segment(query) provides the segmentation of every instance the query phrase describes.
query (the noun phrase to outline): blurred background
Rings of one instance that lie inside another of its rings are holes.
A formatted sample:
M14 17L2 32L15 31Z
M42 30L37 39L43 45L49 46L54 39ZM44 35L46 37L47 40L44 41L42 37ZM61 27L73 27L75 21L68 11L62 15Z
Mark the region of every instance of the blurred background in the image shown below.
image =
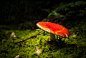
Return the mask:
M40 21L47 21L54 22L60 24L70 23L68 22L73 23L76 21L79 21L83 19L84 18L85 18L86 13L86 9L85 5L86 7L86 2L82 1L77 1L79 0L74 1L70 0L71 1L67 0L63 1L64 0L55 1L57 0L53 1L55 0L48 0L50 1L46 0L48 1L43 0L39 1L41 0L15 0L13 1L9 0L7 1L4 0L0 1L0 15L1 13L0 18L0 25L5 25L10 26L8 25L12 26L16 26L17 29L35 29L36 27L36 25L35 24ZM10 27L14 29L16 28ZM7 28L10 29L8 26ZM6 29L6 27L4 28Z

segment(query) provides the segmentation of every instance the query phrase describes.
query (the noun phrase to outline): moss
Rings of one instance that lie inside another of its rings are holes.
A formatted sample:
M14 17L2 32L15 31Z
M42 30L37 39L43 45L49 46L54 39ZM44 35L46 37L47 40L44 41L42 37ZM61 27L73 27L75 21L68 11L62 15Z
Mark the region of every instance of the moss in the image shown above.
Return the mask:
M53 58L51 57L58 58L75 58L82 57L86 57L85 55L86 53L85 48L86 50L85 46L86 47L85 33L83 32L82 34L82 31L83 30L85 30L84 28L86 26L82 23L83 24L79 24L84 26L77 28L79 27L78 26L74 27L68 30L71 32L73 32L70 36L68 40L68 38L64 38L56 36L55 35L56 39L56 42L52 43L54 44L51 44L52 42L49 43L48 40L50 37L49 38L49 33L45 32L39 35L36 35L39 33L44 31L42 30L34 30L36 31L28 30L30 31L26 30L22 31L14 30L4 30L2 31L4 35L8 37L7 38L3 37L2 42L0 42L1 45L0 46L1 50L0 48L1 53L0 51L0 56L5 57L9 57L7 58L12 57L14 57L18 55L20 56L18 57L29 58L27 57L32 58L32 57L35 58ZM41 49L41 53L39 54L36 53L36 46L37 46ZM17 37L10 37L10 35L13 31L14 32L16 36ZM76 34L78 35L74 38L73 35ZM61 39L61 42L59 42L59 39ZM80 30L79 31L76 32L76 30L78 30ZM80 28L83 29L81 30L78 29L81 29ZM35 36L36 37L34 37L31 36ZM33 37L32 38L31 38L29 37ZM29 38L31 39L26 39ZM23 41L24 40L26 41ZM15 43L17 44L14 44Z
M27 58L86 58L86 34L85 35L86 31L86 25L85 21L86 23L85 17L82 21L80 20L79 22L79 20L73 23L67 22L67 24L64 24L68 29L69 30L71 35L70 35L69 39L67 38L63 38L59 36L55 35L56 41L54 42L50 42L48 41L50 37L48 32L44 32L44 31L40 29L32 30L27 30L29 29L23 30L14 30L19 28L18 27L14 28L14 26L11 26L7 27L4 25L0 25L0 31L1 29L0 36L0 56L3 58L13 58L18 55L20 56L18 57ZM42 53L38 54L36 52L36 46L40 48L41 52ZM13 31L15 34L15 38L14 36L10 36L12 33ZM83 13L79 14L80 16L84 14L81 14ZM72 4L71 5L70 3L71 7L73 7ZM83 12L81 9L80 12ZM63 8L65 7L67 6L63 6ZM25 26L26 28L28 27L26 26ZM67 10L66 8L65 10ZM7 29L8 27L8 31ZM75 35L77 36L74 36Z

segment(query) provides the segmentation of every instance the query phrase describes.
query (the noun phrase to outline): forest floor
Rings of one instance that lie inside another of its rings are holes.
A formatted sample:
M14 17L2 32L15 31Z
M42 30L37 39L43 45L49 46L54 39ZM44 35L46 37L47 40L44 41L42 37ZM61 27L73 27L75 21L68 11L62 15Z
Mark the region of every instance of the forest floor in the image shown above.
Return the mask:
M3 13L3 14L0 21L1 22L0 29L0 58L86 58L86 6L86 2L82 1L78 1L74 2L66 3L61 2L60 4L57 4L57 1L52 7L48 5L51 2L47 2L45 1L42 5L43 5L44 8L40 5L43 2L39 2L35 3L36 2L31 1L32 3L26 1L24 2L23 0L20 2L20 1L18 2L14 1L13 3L13 1L8 4L9 2L3 1L3 7L1 13ZM64 38L57 35L55 35L55 37L56 41L49 41L50 37L48 32L46 32L43 30L37 27L36 24L37 22L41 22L39 21L50 22L56 23L62 25L67 28L70 32L70 34L69 38ZM30 5L32 5L31 7L27 7ZM45 2L48 3L46 5ZM23 7L21 6L22 4L23 6ZM25 11L23 10L24 8L25 10ZM31 4L34 3L36 4ZM5 2L6 4L4 4ZM40 3L38 4L36 3ZM50 5L52 5L51 3ZM10 9L9 7L10 5ZM17 8L17 12L16 10ZM8 6L5 6L6 5ZM47 5L47 8L46 6ZM12 24L14 25L11 25Z
M9 25L9 26L4 25L0 25L0 31L1 29L0 34L0 57L3 58L14 58L12 57L18 58L16 57L25 58L86 58L86 22L85 24L86 20L81 20L83 21L77 22L77 20L75 26L71 27L73 26L69 25L71 23L68 23L64 26L68 26L72 28L67 29L70 31L70 35L69 39L67 38L63 38L56 35L55 34L56 38L56 43L55 41L52 45L52 42L48 43L49 38L49 36L50 38L49 33L45 32L44 31L40 29L36 29L32 30L31 29L21 30L14 30L14 27ZM61 39L61 42L59 42L59 39ZM19 28L17 27L15 26L15 28ZM44 33L41 33L42 32Z

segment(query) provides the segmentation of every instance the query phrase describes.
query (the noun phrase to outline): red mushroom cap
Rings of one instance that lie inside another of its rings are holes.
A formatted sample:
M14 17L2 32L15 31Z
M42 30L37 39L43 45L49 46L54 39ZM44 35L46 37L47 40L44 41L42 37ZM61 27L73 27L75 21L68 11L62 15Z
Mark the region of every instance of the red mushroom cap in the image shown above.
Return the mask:
M38 22L36 25L40 28L48 32L50 32L57 35L64 37L68 37L67 38L71 35L70 34L69 30L64 27L61 25L55 23L47 22Z

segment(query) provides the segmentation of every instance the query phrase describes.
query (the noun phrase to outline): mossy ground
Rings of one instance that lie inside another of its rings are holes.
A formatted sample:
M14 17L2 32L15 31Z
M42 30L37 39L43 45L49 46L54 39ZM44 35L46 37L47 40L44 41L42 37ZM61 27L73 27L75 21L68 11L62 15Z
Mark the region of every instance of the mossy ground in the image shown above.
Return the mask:
M22 31L16 30L7 30L0 28L1 29L0 36L0 57L3 58L12 58L17 56L18 54L20 58L86 58L86 33L85 35L86 31L86 25L85 21L81 21L80 23L79 21L79 25L77 21L75 27L70 27L72 28L68 29L69 30L71 34L69 38L70 39L66 38L58 37L56 34L56 42L48 42L48 41L50 37L49 38L49 33L45 32L42 31L44 30L39 29L33 30L35 31L31 30L20 30ZM38 46L40 48L41 52L42 53L38 54L36 52L36 46ZM16 36L12 36L10 35L14 32L15 33L14 35ZM41 32L43 32L42 34L38 35L37 34ZM69 26L70 28L69 24L64 25L67 26ZM60 38L61 40L59 43ZM5 28L4 26L3 28ZM2 25L1 26L2 28Z
M44 1L46 0L40 1L33 1L35 0L27 1L22 0L20 1L15 1L17 0L10 1L6 1L2 0L1 2L1 6L2 8L0 9L1 11L0 13L2 14L0 18L0 51L0 58L18 58L86 58L86 6L86 2L84 1L78 1L74 2L70 0L70 3L66 3L66 1L62 2L62 1L59 2L55 1L57 2L50 0L52 1ZM50 37L49 34L50 33L44 32L44 31L40 29L35 29L37 28L36 23L40 21L51 22L52 22L56 23L61 24L65 27L70 31L70 35L69 39L67 38L63 38L56 35L56 41L48 41ZM37 49L37 47L39 51L39 47L41 52L42 53L38 54L36 53ZM54 2L56 3L53 3Z

